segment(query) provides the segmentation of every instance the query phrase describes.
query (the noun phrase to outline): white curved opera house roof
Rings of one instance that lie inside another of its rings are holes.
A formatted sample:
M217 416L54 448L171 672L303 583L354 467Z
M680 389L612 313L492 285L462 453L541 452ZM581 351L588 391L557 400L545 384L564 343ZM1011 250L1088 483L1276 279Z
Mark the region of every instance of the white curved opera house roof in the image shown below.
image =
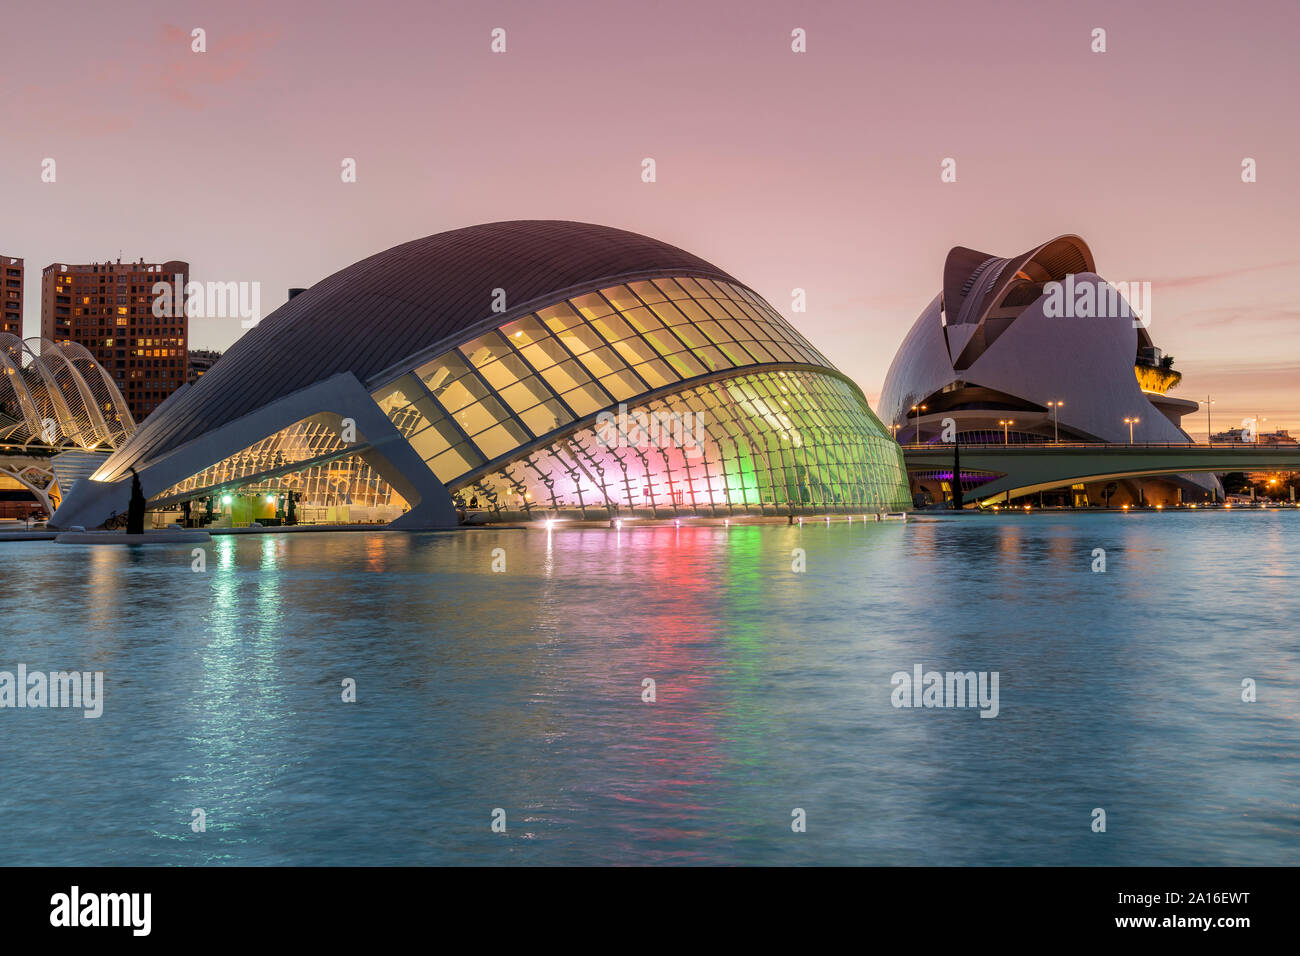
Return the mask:
M1097 273L1093 254L1082 238L1066 234L1009 259L963 247L952 248L946 259L941 291L921 313L907 334L888 371L879 404L880 418L896 427L901 442L940 440L936 423L946 414L956 419L963 443L1003 439L996 423L1006 417L1017 422L1012 441L1050 441L1058 431L1063 441L1130 442L1129 419L1137 419L1130 436L1134 442L1185 443L1192 441L1179 419L1198 409L1198 403L1167 394L1181 376L1159 364L1150 331L1166 320L1145 302L1140 310ZM1212 475L1186 475L1180 479L1206 489L1220 487ZM1090 302L1092 307L1059 314L1064 302Z

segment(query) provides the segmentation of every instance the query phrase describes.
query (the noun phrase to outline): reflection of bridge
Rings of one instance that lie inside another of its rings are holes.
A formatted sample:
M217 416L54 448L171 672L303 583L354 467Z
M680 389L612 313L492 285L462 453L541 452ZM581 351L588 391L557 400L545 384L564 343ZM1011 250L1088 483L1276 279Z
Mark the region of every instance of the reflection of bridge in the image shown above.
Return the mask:
M1090 443L993 444L967 445L960 445L961 471L990 473L999 475L965 496L969 502L991 503L996 498L1021 496L1079 483L1193 473L1218 473L1275 470L1300 471L1300 446L1229 443L1199 444L1150 443L1122 444ZM948 443L902 446L908 472L952 471L955 445Z

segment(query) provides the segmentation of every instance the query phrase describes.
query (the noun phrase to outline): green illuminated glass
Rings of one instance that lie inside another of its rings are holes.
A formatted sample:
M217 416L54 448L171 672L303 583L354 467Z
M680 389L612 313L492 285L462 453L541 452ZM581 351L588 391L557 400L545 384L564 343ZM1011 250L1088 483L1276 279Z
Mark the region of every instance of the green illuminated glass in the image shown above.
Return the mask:
M734 368L777 363L828 365L783 319L753 292L721 280L685 276L629 282L572 298L508 322L420 366L411 374L375 392L376 403L441 478L463 464L472 469L585 417L642 394ZM764 462L734 466L689 464L685 473L707 483L707 499L725 498L729 485L754 493L761 482L769 496L790 485L808 486L807 464L789 457L801 448L802 434L813 427L835 435L836 450L853 441L835 430L852 428L860 415L857 400L804 391L802 404L777 395L776 385L749 375L746 389L691 392L751 418L749 422L719 420L713 430L737 456L763 454ZM817 463L825 463L827 450L813 452ZM664 476L669 487L677 478Z

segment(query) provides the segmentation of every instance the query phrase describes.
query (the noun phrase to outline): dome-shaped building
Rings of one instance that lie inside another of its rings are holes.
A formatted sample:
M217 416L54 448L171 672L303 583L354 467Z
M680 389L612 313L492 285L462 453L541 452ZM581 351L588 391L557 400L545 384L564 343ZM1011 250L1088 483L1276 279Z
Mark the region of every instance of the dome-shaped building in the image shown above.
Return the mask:
M1009 259L958 246L947 254L940 292L921 313L906 336L886 375L879 412L902 444L941 442L945 419L952 419L960 444L1069 442L1114 443L1125 442L1186 443L1192 441L1179 422L1199 404L1168 394L1182 379L1163 359L1150 334L1150 302L1138 309L1097 273L1092 252L1081 237L1066 234ZM1069 504L1151 501L1201 500L1222 489L1213 475L1195 474L1096 483L1074 482L1062 489ZM936 501L951 497L951 469L946 473L914 473L917 492ZM981 485L1003 475L962 473L962 498L969 504Z
M901 454L857 387L752 290L700 258L654 239L607 227L564 221L516 221L473 226L406 243L352 265L296 296L245 335L198 381L172 395L60 509L52 524L98 526L125 511L132 468L154 510L197 501L234 517L278 520L291 500L298 521L387 520L405 528L449 526L460 520L528 520L533 518L821 513L902 508L908 499Z

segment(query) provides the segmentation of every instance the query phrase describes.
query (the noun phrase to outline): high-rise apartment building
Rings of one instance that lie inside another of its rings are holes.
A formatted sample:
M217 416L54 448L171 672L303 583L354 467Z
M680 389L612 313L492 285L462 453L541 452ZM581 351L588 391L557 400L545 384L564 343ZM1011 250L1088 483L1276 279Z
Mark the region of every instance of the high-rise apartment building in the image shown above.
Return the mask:
M22 338L22 316L24 269L24 259L0 255L0 332L11 333Z
M183 291L189 280L189 264L183 261L122 263L120 259L115 262L80 264L52 263L42 271L41 335L59 344L72 340L84 346L113 376L137 423L143 419L186 381L188 366L188 328L183 295L172 295L156 316L154 285L163 282Z

